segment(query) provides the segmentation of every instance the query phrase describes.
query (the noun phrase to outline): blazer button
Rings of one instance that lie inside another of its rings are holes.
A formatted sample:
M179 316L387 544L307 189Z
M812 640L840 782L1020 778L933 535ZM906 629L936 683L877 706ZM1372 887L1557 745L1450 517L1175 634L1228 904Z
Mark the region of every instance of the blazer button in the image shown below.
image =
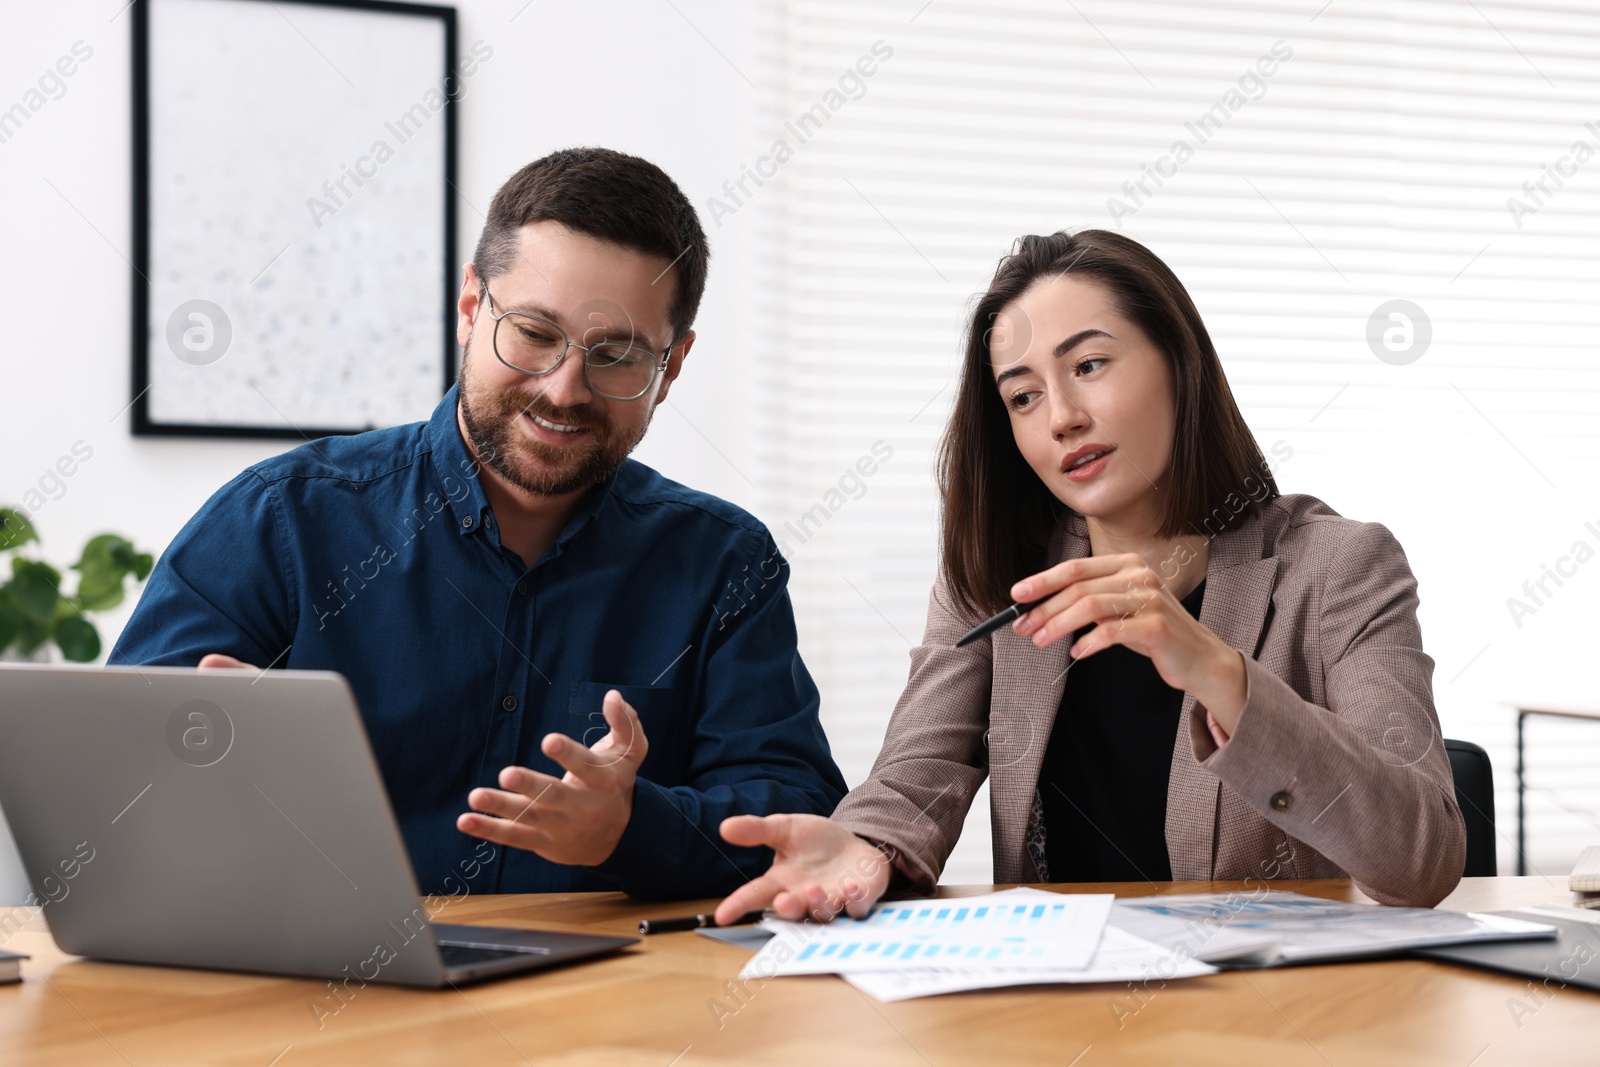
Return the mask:
M1270 804L1273 809L1280 812L1286 811L1291 807L1292 801L1292 794L1286 791L1278 791L1270 799Z
M518 705L516 697L512 695L506 695L501 702L502 709L509 712L515 711Z

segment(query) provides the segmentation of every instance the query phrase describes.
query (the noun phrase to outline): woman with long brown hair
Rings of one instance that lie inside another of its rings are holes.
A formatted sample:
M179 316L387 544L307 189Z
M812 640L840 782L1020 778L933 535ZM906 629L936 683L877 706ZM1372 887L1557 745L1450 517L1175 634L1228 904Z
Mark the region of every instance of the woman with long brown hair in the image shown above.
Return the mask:
M721 826L729 842L774 848L770 871L728 897L717 910L723 920L769 904L785 917L860 915L892 886L931 892L984 777L991 781L995 883L1349 877L1379 902L1433 906L1459 882L1466 838L1431 696L1432 659L1421 648L1415 580L1400 545L1383 525L1345 519L1312 495L1280 495L1271 468L1240 414L1203 321L1176 275L1146 247L1115 232L1088 230L1022 238L1002 262L971 318L957 399L940 451L943 552L923 638L872 773L828 819L810 815L736 816ZM960 649L955 642L976 623L1014 603L1037 602L1014 623Z

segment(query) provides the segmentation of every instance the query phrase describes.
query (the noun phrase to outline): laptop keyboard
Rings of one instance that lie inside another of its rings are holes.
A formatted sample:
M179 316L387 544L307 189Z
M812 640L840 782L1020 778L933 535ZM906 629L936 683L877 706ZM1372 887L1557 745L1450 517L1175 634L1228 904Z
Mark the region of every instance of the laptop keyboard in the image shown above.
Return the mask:
M470 945L441 942L439 948L443 964L449 968L465 966L514 957L522 957L529 954L508 948L486 948Z

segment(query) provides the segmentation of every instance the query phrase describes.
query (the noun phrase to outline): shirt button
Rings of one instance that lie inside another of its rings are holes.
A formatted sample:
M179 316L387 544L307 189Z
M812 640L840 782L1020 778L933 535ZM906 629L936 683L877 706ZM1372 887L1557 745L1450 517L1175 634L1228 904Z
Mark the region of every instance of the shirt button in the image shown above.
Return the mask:
M515 711L518 705L516 697L512 695L506 695L501 702L502 709L509 712Z
M526 580L520 580L516 583L515 592L519 595L526 595L528 590Z
M470 516L466 516L462 518L461 523L463 529L471 529L475 520Z
M1292 801L1292 794L1286 791L1278 791L1270 799L1270 804L1273 809L1280 812L1286 811L1291 807Z

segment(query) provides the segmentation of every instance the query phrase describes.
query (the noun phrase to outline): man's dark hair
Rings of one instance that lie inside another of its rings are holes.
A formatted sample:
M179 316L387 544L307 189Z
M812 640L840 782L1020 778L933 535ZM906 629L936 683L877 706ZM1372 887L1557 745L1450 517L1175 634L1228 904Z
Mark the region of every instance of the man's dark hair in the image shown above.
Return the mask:
M675 343L691 329L704 290L709 254L706 238L693 206L673 180L657 166L641 158L594 146L561 149L529 164L512 176L494 195L474 256L474 268L485 282L510 271L519 251L519 230L528 223L547 219L557 221L571 230L648 255L672 261L677 287L669 314Z

